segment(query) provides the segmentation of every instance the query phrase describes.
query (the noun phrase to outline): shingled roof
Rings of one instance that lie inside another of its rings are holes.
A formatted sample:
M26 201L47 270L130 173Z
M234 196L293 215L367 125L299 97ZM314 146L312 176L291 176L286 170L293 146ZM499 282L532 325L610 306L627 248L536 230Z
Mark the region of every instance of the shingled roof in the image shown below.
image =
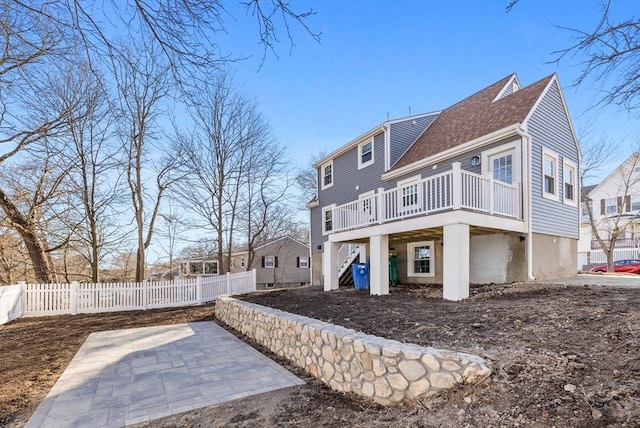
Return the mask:
M483 136L518 123L522 123L554 75L552 74L531 85L495 100L505 86L514 75L508 76L488 87L442 111L438 117L423 133L391 169L395 170Z

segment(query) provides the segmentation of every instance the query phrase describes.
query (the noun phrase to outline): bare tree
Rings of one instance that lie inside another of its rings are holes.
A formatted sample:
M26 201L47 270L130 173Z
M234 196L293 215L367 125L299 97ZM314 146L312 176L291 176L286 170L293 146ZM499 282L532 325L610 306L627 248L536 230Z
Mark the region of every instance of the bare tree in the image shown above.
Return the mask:
M637 16L620 21L612 20L611 13L612 0L602 1L602 10L600 18L593 28L589 30L559 26L573 35L574 43L570 46L552 53L556 56L552 62L557 63L569 57L583 58L582 63L582 70L578 78L574 81L574 85L580 85L589 81L594 82L603 93L598 104L606 105L611 104L622 107L631 112L640 109L640 22ZM517 4L519 0L510 0L507 5L507 13Z
M591 234L598 243L606 257L609 271L613 271L614 253L617 241L624 236L634 221L636 216L640 214L639 210L633 211L631 207L631 196L640 192L640 175L637 170L640 165L640 154L636 153L614 171L607 179L608 188L602 196L607 197L596 201L595 207L586 190L585 183L601 171L604 166L610 164L618 146L615 142L602 138L590 144L588 142L584 150L580 173L581 189L581 198ZM613 205L607 206L607 200L614 201Z
M272 140L269 127L265 119L257 110L257 106L234 88L231 80L226 74L220 74L211 84L203 87L200 96L193 100L193 119L196 125L193 132L188 135L183 134L178 143L187 158L184 181L180 182L176 189L178 196L198 218L201 226L209 228L213 232L216 243L217 257L224 273L230 269L230 254L240 232L241 238L251 241L260 236L261 230L256 230L256 226L264 223L282 197L288 186L283 149Z
M144 280L145 253L152 240L162 198L166 190L176 179L174 175L181 157L166 152L167 149L157 144L162 137L162 132L158 119L164 108L163 101L170 95L171 87L167 78L168 66L148 47L141 50L130 51L127 60L122 63L118 78L119 97L121 114L120 121L122 145L126 158L126 180L129 188L137 238L136 281ZM155 145L156 150L164 152L155 163L147 162L150 150ZM151 194L147 178L153 174L155 185Z
M23 162L11 167L4 165L0 172L0 204L5 212L7 222L22 238L35 272L36 280L43 283L55 282L56 276L51 253L60 249L67 245L73 232L69 227L70 206L67 202L68 190L65 186L65 181L68 176L70 168L66 158L55 144L45 139L36 146L29 147L29 155Z

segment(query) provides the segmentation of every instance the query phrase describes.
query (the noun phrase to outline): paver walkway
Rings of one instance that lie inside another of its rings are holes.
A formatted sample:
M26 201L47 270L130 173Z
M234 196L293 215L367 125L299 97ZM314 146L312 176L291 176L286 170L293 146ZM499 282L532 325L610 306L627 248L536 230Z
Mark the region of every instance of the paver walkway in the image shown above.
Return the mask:
M28 422L26 427L121 427L248 396L304 383L303 381L234 336L213 322L194 323L101 332L91 334Z

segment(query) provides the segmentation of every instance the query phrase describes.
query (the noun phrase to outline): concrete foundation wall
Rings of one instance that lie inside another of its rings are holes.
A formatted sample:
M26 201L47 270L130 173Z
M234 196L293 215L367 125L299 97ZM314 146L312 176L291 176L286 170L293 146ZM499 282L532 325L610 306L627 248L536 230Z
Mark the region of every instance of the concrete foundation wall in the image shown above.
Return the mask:
M312 285L316 285L320 286L323 285L322 274L322 259L323 253L312 253L311 258L311 279Z
M506 283L525 280L526 272L525 242L515 235L505 234L496 234L472 236L470 240L470 282L475 284L498 283Z
M338 392L352 392L371 399L383 405L388 405L408 399L414 399L462 384L474 383L488 378L492 371L482 358L472 355L402 343L377 337L305 317L229 298L225 297L216 300L215 313L217 318L231 327L254 339L276 354L288 359Z
M537 280L545 280L576 275L577 270L577 239L568 238L539 234L533 234L533 274Z

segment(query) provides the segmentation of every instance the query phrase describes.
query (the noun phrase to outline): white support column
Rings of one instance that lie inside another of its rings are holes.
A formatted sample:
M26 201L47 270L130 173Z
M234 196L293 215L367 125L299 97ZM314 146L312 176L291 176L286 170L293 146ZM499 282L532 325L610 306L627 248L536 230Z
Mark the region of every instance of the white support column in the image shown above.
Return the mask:
M367 260L367 244L358 244L359 256L359 262L361 263L365 263Z
M339 269L339 243L336 243L328 241L324 243L323 258L324 291L338 290L339 286L338 267Z
M470 242L469 225L465 224L453 224L444 226L443 249L443 299L449 300L458 301L469 297L469 250Z
M369 277L370 295L385 295L389 294L389 274L388 261L389 257L388 240L388 235L370 236L370 254Z

